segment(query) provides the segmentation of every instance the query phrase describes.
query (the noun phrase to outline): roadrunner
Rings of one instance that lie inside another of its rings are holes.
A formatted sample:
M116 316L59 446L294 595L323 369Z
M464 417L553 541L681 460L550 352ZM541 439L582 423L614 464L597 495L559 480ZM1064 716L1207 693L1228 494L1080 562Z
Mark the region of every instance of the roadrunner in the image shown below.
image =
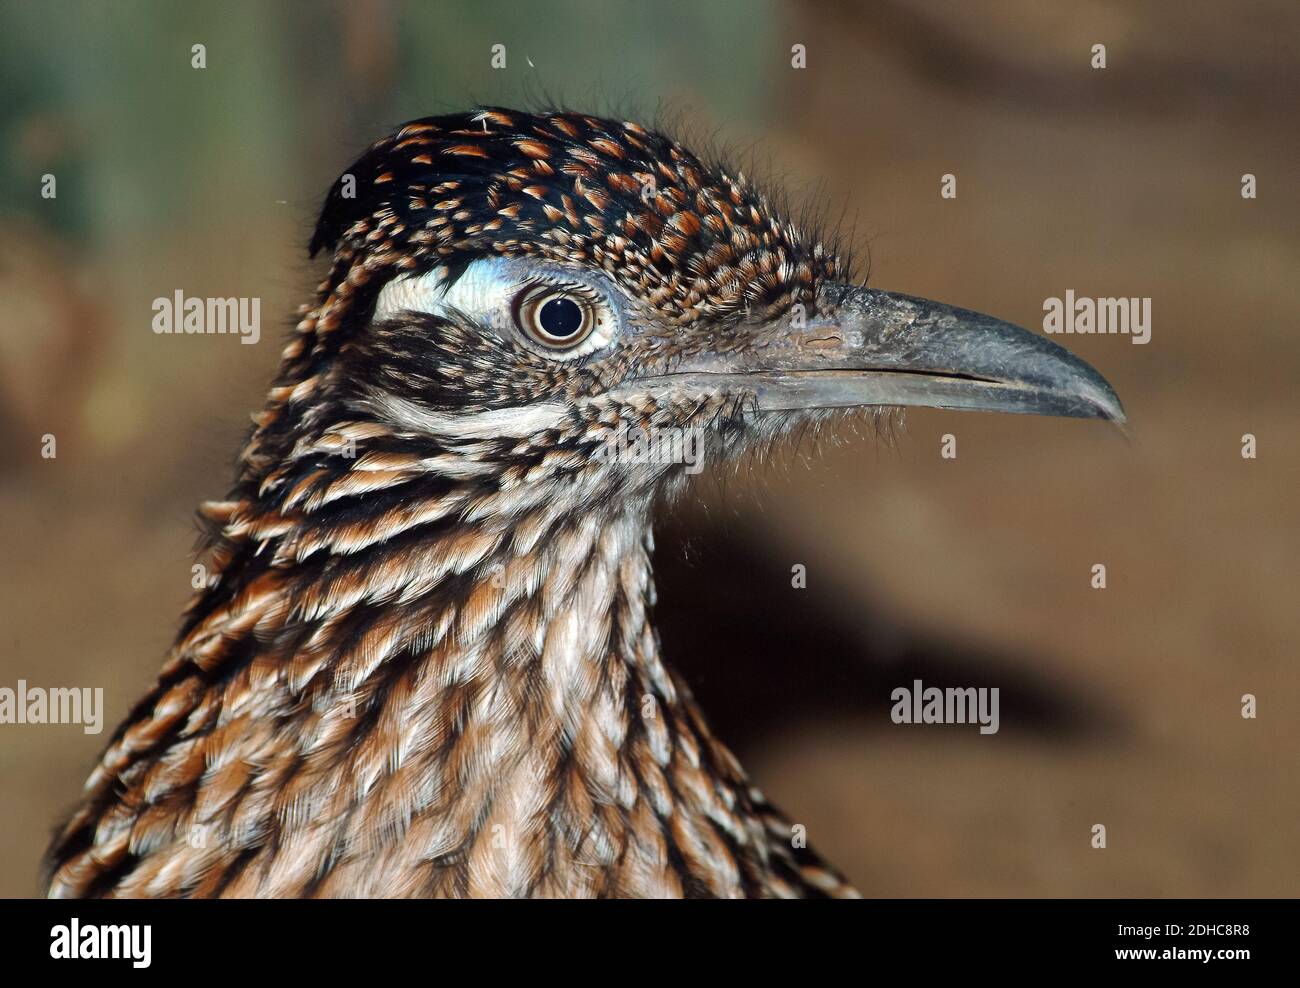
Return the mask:
M697 436L710 463L842 410L917 405L1123 420L1119 400L1099 373L1046 339L974 312L849 284L847 265L835 251L778 215L752 184L644 127L569 112L536 115L500 108L413 121L371 147L331 188L309 248L334 259L283 354L282 368L243 452L230 498L202 506L211 579L192 601L158 682L114 735L51 851L51 896L643 896L736 897L856 895L844 879L811 852L710 732L685 685L662 660L653 624L651 503L685 479L680 456L627 456L627 437Z

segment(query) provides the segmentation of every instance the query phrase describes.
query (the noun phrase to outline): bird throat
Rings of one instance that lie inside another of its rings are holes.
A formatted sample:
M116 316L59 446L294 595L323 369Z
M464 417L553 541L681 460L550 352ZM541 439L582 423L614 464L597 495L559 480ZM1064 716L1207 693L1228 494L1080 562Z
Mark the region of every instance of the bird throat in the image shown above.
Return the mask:
M260 479L258 493L205 507L221 534L213 551L214 580L196 599L158 685L109 747L87 787L97 795L68 827L96 830L97 859L75 858L57 872L52 888L61 893L127 895L335 896L729 896L762 894L768 839L741 769L708 731L685 687L661 661L650 612L654 601L648 496L614 497L609 473L512 465L490 458L361 446L345 466L313 467L310 444L298 444L298 469Z

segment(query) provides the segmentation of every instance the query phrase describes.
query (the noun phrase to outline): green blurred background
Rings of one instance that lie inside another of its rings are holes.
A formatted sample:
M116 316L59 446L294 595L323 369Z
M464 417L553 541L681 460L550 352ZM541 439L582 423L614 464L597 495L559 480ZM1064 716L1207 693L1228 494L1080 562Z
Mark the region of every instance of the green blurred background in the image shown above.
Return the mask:
M688 133L714 135L776 181L845 215L875 283L1039 326L1046 296L1152 296L1153 342L1076 336L1066 341L1112 380L1130 410L1132 441L1093 423L919 412L892 446L844 429L839 441L702 479L664 525L659 550L664 645L766 793L870 896L1295 895L1300 889L1300 683L1297 679L1300 421L1298 412L1300 7L1293 3L1076 2L468 2L2 3L0 21L0 685L104 686L106 733L92 738L75 726L0 726L0 895L36 894L39 855L112 729L155 676L189 591L194 504L225 492L236 448L278 362L278 342L321 271L303 249L323 191L359 150L403 120L483 102L516 105L548 96L581 110L680 119ZM919 677L931 685L989 685L1003 690L1001 733L890 724L888 691ZM262 298L263 342L151 333L151 301L175 292ZM1089 589L1090 566L1108 565L1109 589ZM808 590L790 589L793 563L809 566ZM958 459L939 459L942 434L958 436ZM939 198L941 174L957 175L958 198ZM1245 692L1259 696L1258 720L1239 716ZM39 458L43 434L57 435L58 459ZM1259 199L1240 198L1245 172L1258 176ZM1259 459L1240 458L1245 432L1258 436ZM1088 67L1094 43L1107 44L1107 69ZM1108 849L1089 846L1094 823L1108 826ZM807 45L808 68L789 67L794 43ZM491 45L507 46L507 69L490 67ZM45 173L57 176L57 199L40 198ZM207 68L190 68L194 43L206 45Z

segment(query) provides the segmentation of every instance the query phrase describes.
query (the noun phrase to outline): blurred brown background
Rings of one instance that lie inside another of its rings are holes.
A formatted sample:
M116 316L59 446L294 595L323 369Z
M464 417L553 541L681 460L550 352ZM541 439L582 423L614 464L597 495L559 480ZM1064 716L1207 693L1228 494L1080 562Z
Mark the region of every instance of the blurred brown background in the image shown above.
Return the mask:
M664 644L759 784L869 896L1280 896L1300 893L1298 607L1300 200L1297 196L1300 7L1293 3L1076 2L644 3L5 3L0 17L0 685L104 686L105 734L87 737L78 726L0 726L0 895L34 895L40 852L114 726L154 677L189 592L193 505L225 491L248 414L260 405L293 310L316 281L303 247L322 193L358 150L402 120L482 102L518 103L546 91L576 108L654 114L662 101L693 130L737 141L799 196L819 194L848 218L876 285L944 300L1038 328L1047 296L1152 296L1153 340L1141 347L1118 335L1064 340L1114 382L1130 413L1132 440L1092 422L917 412L893 445L847 427L832 441L704 479L662 525L659 556ZM889 690L912 682L1002 689L1002 732L890 724ZM174 293L262 298L263 341L152 334L150 301ZM957 175L958 199L939 198L940 175ZM1108 565L1108 590L1088 586L1095 562ZM57 435L58 459L39 458L42 434ZM790 589L792 564L808 566L808 589ZM1240 198L1242 174L1257 175L1259 199ZM957 460L939 458L943 433L957 435ZM508 68L490 69L489 48L506 44ZM1088 67L1094 43L1107 45L1107 69ZM1258 436L1259 459L1240 457L1245 432ZM1258 720L1240 717L1245 692L1258 696ZM1108 826L1108 849L1089 846L1094 823ZM207 45L207 69L190 68L192 44ZM808 68L789 67L794 43L807 45ZM57 199L40 198L43 174L57 176Z

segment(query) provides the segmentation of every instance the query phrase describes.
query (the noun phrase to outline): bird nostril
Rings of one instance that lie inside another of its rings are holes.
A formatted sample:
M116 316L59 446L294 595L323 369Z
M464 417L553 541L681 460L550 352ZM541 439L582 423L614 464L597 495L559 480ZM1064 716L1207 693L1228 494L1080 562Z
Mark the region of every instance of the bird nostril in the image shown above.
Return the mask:
M824 350L838 348L843 345L843 340L841 336L837 335L829 335L805 340L802 344L803 348L818 350Z

